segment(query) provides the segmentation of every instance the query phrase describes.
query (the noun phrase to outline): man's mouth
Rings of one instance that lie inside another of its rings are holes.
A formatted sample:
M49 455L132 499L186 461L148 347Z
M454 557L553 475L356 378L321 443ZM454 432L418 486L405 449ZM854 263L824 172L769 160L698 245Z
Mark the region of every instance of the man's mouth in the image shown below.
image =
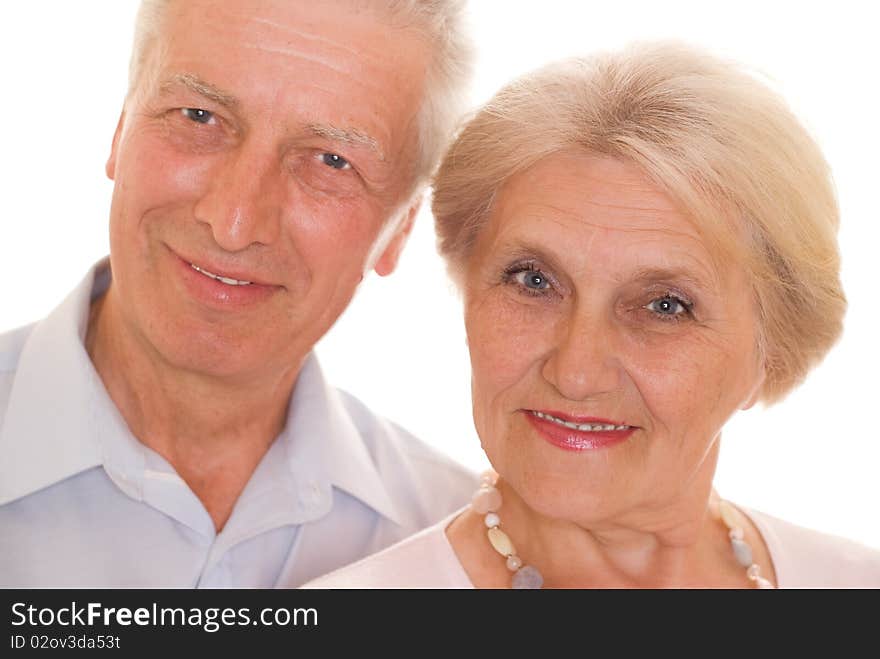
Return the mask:
M195 270L201 274L225 284L233 286L245 286L250 285L254 282L240 280L212 273L192 263L188 264Z

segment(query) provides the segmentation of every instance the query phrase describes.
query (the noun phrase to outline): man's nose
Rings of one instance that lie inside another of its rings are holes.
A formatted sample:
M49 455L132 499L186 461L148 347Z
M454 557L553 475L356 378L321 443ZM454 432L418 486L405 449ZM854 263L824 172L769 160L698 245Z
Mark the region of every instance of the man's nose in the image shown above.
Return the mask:
M580 401L610 393L619 388L622 364L615 350L615 333L612 319L596 309L576 309L573 314L557 326L555 343L542 368L542 375L564 398L574 401Z
M211 178L204 193L197 203L194 212L197 220L209 225L217 245L229 252L241 251L255 244L269 245L276 240L280 231L282 208L284 201L284 179L281 163L272 150L260 145L245 142L233 151L226 152L220 161L210 171Z

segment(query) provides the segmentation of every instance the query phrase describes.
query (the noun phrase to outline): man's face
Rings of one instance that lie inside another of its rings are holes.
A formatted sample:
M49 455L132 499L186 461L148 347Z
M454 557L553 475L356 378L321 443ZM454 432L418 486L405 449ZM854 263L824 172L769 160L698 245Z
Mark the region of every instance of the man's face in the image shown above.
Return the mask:
M413 216L408 207L417 149L416 117L423 90L428 48L415 31L390 27L383 16L334 2L190 0L172 5L157 45L153 48L117 129L106 173L114 180L110 236L113 283L107 301L125 326L157 358L176 367L219 376L260 377L268 370L289 368L292 359L303 356L345 309L365 271L373 264L382 275L393 269L405 236L406 221L389 236L389 222Z

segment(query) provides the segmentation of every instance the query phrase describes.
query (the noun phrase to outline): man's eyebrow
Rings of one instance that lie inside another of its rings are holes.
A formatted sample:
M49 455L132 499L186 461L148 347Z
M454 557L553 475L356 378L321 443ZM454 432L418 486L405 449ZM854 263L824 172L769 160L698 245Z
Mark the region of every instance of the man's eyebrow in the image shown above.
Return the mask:
M174 75L162 83L161 88L162 92L167 92L173 87L177 85L183 86L198 94L223 106L233 108L238 105L238 100L232 95L224 92L194 75L186 73L179 73Z
M237 98L202 80L193 74L181 73L173 75L161 85L161 90L165 92L177 85L183 86L190 90L219 104L228 107L235 108L238 104ZM332 140L357 146L364 146L375 152L381 161L385 161L385 156L376 139L367 134L355 129L343 128L326 124L312 124L307 127L312 134Z
M376 139L362 132L355 129L347 129L325 124L312 124L307 127L312 134L332 140L356 146L365 146L374 152L382 162L385 160L385 156Z

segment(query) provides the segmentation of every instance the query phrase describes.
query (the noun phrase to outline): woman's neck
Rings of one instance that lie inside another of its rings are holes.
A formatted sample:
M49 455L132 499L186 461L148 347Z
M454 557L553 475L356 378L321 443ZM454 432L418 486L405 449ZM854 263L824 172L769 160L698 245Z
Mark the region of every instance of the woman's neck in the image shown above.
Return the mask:
M705 491L688 494L687 499L663 506L662 510L631 511L617 519L574 522L547 517L529 508L511 487L501 480L497 485L503 499L500 528L510 537L523 563L537 567L544 579L544 588L659 588L750 587L744 568L735 561L726 527L718 514L717 499L710 487ZM510 587L511 576L504 559L491 547L482 515L469 511L450 526L448 536L466 571L477 587ZM745 537L755 549L765 575L770 571L769 557L758 532L749 523Z

